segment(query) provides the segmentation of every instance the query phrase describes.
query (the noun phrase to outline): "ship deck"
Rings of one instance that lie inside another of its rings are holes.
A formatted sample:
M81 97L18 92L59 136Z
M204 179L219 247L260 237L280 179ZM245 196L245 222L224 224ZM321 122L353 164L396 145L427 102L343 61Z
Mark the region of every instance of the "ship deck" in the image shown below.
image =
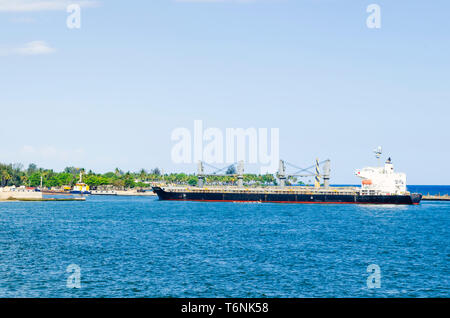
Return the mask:
M195 187L167 186L161 186L166 192L189 193L240 193L275 194L309 194L340 195L355 195L359 193L360 188L354 187L339 187L319 188L303 186L287 187L254 187L241 188L230 186L217 187L219 186L201 188Z

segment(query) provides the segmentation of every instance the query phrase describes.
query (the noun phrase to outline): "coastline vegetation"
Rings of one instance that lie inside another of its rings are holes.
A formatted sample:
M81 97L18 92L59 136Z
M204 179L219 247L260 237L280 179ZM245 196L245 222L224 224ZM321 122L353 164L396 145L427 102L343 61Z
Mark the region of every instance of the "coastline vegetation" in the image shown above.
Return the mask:
M72 186L78 182L80 173L81 172L83 176L83 182L94 188L101 187L126 188L148 188L152 182L161 182L171 184L184 184L193 186L197 185L198 178L195 174L177 173L163 174L158 167L148 171L143 169L137 172L125 172L117 168L113 171L105 173L96 173L90 170L88 171L82 168L68 167L61 172L55 172L54 170L41 168L35 164L31 164L26 168L21 164L0 164L0 187L13 186L39 187L42 179L42 186L46 188L59 188L65 186ZM270 174L263 175L251 174L244 174L244 183L251 185L271 185L276 184L276 177ZM234 171L229 170L225 176L208 176L206 180L208 184L221 185L234 185L237 181L236 177L232 175Z

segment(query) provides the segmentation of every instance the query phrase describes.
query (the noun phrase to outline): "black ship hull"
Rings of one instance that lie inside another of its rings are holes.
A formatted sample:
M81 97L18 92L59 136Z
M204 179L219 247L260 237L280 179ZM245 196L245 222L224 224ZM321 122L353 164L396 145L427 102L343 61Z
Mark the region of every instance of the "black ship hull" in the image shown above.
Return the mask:
M272 203L276 203L333 204L383 204L406 205L419 204L422 198L422 194L396 195L370 195L348 194L309 194L287 193L262 193L240 192L192 192L188 191L184 192L178 192L166 191L160 187L153 187L153 191L157 194L160 200L187 201L222 202L249 202Z

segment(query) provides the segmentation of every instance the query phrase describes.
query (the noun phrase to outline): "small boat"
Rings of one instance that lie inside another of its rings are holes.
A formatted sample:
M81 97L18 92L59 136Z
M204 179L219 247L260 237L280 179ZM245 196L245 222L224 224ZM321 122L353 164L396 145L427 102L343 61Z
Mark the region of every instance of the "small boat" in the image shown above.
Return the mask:
M75 184L70 192L72 194L90 195L91 193L89 185L86 184L82 182L82 174L80 171L80 177L79 182Z

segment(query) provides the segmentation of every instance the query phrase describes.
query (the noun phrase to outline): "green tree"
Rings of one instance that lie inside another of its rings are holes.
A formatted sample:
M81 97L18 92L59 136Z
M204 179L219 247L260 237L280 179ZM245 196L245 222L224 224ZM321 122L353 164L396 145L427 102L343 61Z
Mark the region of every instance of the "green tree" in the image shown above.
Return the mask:
M8 184L8 182L11 178L11 176L7 170L8 169L4 169L3 171L2 169L1 176L1 185L3 186L7 186Z
M37 165L33 163L30 163L27 169L26 174L29 176L37 171L38 169Z

